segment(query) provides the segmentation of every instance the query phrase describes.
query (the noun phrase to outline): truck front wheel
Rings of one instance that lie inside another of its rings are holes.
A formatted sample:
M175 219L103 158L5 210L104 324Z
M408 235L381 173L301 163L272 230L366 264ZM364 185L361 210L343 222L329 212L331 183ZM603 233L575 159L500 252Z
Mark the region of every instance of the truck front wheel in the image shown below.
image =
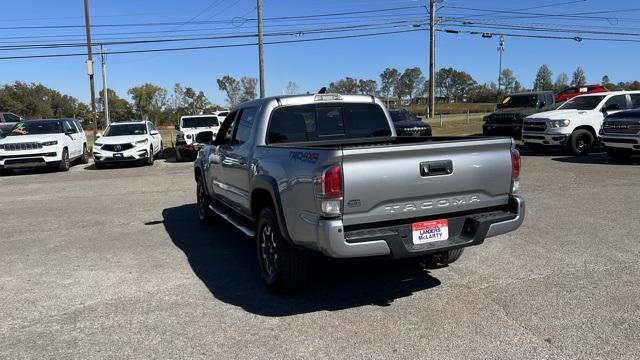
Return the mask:
M265 208L260 215L255 238L259 269L262 277L269 289L276 292L288 292L300 288L305 285L309 272L309 254L303 250L297 249L290 245L282 236L279 229L275 214L271 208Z
M587 155L590 151L594 144L594 137L589 131L582 129L578 129L573 132L569 139L569 145L568 143L569 150L572 155Z

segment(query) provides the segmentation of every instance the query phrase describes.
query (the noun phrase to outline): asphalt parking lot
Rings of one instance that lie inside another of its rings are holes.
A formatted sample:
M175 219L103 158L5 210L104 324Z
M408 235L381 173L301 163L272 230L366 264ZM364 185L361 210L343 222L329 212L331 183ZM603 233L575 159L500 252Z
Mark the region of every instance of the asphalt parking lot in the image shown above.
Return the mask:
M68 173L31 172L0 178L0 359L30 358L208 358L364 358L489 359L638 359L640 344L640 160L612 165L602 153L580 158L552 155L523 157L522 192L527 202L527 219L517 232L487 240L482 246L467 249L462 258L452 266L427 271L384 261L317 261L312 287L301 293L280 298L267 292L258 278L253 243L230 226L207 227L197 222L192 164L159 161L152 167L130 167L97 171L78 164Z

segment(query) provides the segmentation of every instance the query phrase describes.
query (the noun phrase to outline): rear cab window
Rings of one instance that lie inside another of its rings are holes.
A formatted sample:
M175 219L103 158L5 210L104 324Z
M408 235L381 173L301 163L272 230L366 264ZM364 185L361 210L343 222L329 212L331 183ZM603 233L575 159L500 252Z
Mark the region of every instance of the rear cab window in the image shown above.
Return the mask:
M379 105L371 103L325 103L321 104L314 104L294 106L286 106L275 109L272 113L267 134L266 143L270 144L345 139L350 139L391 136L390 126L384 111Z

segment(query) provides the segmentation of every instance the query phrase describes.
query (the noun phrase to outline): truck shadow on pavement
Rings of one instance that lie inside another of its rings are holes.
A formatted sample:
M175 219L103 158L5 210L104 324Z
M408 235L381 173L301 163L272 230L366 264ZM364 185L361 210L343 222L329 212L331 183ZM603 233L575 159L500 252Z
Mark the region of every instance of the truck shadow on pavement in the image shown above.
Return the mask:
M201 224L197 218L196 204L168 208L163 211L163 224L174 244L184 252L194 273L204 283L215 298L226 303L240 307L251 313L263 316L287 316L319 311L332 311L368 305L389 306L394 300L410 296L416 292L438 286L441 282L426 271L408 263L394 262L377 259L354 259L341 261L320 256L314 259L313 269L308 288L297 293L284 296L273 294L267 290L259 277L253 240L246 237L230 225L224 223L208 226Z
M593 154L582 156L578 156L556 157L551 159L554 161L567 163L582 164L610 165L640 165L640 156L635 156L628 160L616 160L611 158L605 153L591 153Z

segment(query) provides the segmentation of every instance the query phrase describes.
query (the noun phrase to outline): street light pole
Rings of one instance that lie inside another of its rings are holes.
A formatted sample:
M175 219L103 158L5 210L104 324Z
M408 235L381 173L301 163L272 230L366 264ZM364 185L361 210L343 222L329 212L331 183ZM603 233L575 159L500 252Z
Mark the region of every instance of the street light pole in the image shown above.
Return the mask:
M497 97L499 98L501 87L502 75L501 77L502 69L502 61L504 49L505 39L504 35L501 35L499 39L499 45L497 49L499 53L499 63L498 84L498 92Z
M263 29L262 6L262 0L257 0L257 6L258 34L259 61L259 83L260 99L265 97L264 70L264 58L263 35Z
M429 10L430 18L430 54L429 77L429 101L428 118L434 118L435 112L435 43L436 39L435 34L436 16L435 18L436 4L436 0L430 0L430 12Z
M108 99L108 90L106 70L106 63L105 56L102 43L100 46L100 51L102 70L103 95L104 106L105 126L111 125L110 124L109 106Z
M95 101L94 73L93 68L92 46L91 37L90 23L89 12L88 0L84 0L84 6L85 22L87 45L87 71L89 78L90 85L91 105L91 111L94 134L93 135L94 141L96 140L97 130L96 102Z

